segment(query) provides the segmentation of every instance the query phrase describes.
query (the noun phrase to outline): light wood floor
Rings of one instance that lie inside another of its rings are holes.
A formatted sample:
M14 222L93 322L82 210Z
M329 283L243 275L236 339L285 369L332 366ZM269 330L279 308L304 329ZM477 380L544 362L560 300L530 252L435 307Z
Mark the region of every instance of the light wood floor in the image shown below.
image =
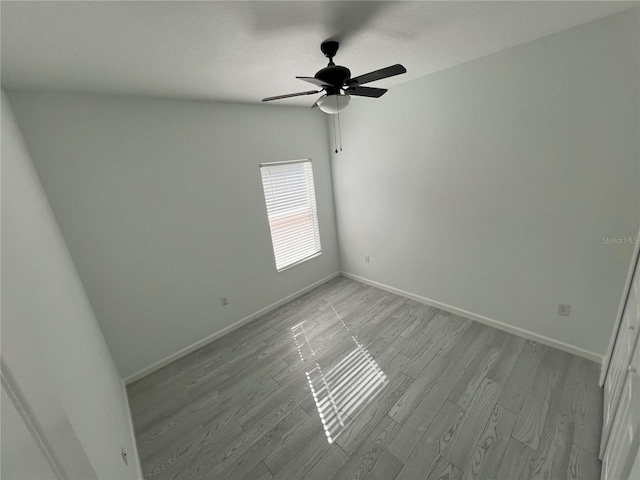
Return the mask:
M597 458L602 416L602 390L597 386L598 366L593 362L503 332L345 278L340 277L127 387L145 479L378 479L599 479L601 466Z

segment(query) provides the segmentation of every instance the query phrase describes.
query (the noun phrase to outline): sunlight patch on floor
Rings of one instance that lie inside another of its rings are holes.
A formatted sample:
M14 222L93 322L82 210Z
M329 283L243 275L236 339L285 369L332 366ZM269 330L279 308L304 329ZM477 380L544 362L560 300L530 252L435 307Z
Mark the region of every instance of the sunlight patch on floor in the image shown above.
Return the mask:
M333 307L335 314L346 330L350 341L355 346L338 363L329 367L323 367L316 361L317 355L307 334L305 320L291 327L293 338L302 362L310 364L305 374L313 396L328 442L332 443L345 429L357 414L359 409L373 399L388 381L386 376L373 357L358 341L357 337L352 333Z

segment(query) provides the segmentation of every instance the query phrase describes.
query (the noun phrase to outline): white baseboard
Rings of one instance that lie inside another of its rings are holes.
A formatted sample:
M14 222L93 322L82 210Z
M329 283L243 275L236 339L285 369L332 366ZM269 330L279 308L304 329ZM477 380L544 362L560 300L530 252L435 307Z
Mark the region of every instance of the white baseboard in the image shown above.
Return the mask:
M560 341L514 326L480 315L424 297L349 273L342 270L341 275L352 279L419 302L454 314L498 329L512 334L532 340L563 351L577 355L601 364L603 358L600 354Z
M150 374L176 360L237 329L248 323L298 297L340 275L341 272L338 271L275 302L242 319L239 320L217 332L202 339L142 369L135 373L124 378L125 384L130 384Z
M136 468L138 477L141 480L143 479L143 475L141 465L137 444L135 433L135 429L133 423L131 410L127 393L126 384L124 380L121 381L124 397L125 403L127 408L129 428L131 441L136 464ZM128 460L131 461L131 456L128 456Z

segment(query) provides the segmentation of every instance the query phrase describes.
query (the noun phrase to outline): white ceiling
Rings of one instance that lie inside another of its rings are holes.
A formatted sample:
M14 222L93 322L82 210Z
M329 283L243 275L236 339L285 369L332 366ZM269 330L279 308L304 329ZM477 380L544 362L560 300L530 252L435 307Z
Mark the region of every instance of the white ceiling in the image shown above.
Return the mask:
M400 62L409 70L407 74L370 85L387 87L419 77L636 6L639 2L593 1L523 1L417 2L255 1L208 2L188 1L162 2L147 1L91 2L1 2L1 76L3 88L59 90L247 102L259 102L262 97L313 89L312 85L295 79L295 75L310 76L328 63L318 48L321 42L329 38L340 40L341 46L335 61L350 68L353 76ZM316 97L301 97L280 102L292 105L311 105Z

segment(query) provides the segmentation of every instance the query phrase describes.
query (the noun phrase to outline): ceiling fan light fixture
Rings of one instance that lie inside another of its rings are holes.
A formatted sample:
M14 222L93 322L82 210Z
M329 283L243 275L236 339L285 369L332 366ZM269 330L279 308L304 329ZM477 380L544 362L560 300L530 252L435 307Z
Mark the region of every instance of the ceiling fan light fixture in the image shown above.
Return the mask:
M349 103L351 98L349 94L333 94L331 95L326 95L320 98L317 102L317 104L321 111L328 114L336 114L340 112L346 108Z

